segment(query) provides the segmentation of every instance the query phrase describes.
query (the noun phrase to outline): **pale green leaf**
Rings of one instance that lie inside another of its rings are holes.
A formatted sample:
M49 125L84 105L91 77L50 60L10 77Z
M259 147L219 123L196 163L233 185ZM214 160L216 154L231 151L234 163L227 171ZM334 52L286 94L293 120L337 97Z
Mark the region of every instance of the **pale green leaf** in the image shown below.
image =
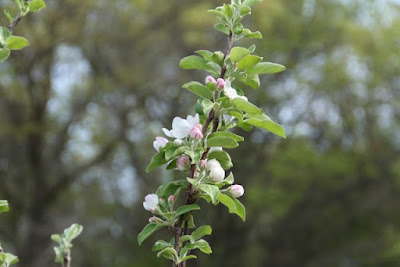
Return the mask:
M285 70L286 69L285 66L279 64L268 62L262 62L255 65L247 70L248 75L257 74L271 74L281 72Z

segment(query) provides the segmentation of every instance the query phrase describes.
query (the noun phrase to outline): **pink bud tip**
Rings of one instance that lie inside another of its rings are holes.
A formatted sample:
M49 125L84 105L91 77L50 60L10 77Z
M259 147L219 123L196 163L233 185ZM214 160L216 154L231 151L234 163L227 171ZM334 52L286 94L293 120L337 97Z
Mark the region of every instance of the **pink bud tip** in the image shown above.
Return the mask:
M200 124L195 125L193 128L192 128L190 132L190 136L193 138L198 139L198 140L203 138L202 128Z
M175 202L175 196L173 195L171 195L168 197L168 201L171 202Z
M199 165L200 167L205 169L207 166L207 161L205 160L200 160Z
M187 169L190 165L190 160L188 156L184 155L180 157L177 160L177 168L181 171L183 171Z
M214 83L215 85L216 81L214 78L215 77L213 77L209 75L209 76L206 77L205 81L206 85L208 83Z
M224 89L225 87L225 83L224 79L220 78L218 78L217 81L217 88L220 89Z

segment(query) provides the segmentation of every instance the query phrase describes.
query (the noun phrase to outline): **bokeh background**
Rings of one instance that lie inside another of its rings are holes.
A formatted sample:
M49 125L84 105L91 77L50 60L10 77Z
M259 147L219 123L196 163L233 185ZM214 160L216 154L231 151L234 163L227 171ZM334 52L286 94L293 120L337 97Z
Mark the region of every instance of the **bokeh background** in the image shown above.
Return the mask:
M169 237L168 233L161 231L139 248L136 237L151 215L142 208L143 197L176 175L159 169L147 175L145 167L154 153L152 145L154 137L162 134L161 127L170 127L173 117L193 113L194 96L180 87L190 80L202 81L206 74L200 71L181 70L178 66L179 60L199 49L225 50L226 38L212 28L216 18L205 11L223 3L219 0L121 0L115 1L83 0L48 0L46 10L26 17L16 29L16 34L26 36L31 44L29 48L13 53L9 60L0 65L0 198L10 201L11 210L0 217L0 239L4 248L20 257L20 267L55 266L50 235L76 222L84 225L84 232L74 244L73 266L170 266L167 261L155 257L150 248L157 237ZM284 73L263 77L260 90L245 90L250 100L263 108L269 116L286 128L288 137L285 141L265 131L239 132L247 141L231 152L236 180L247 189L242 199L247 208L248 218L246 224L222 207L200 211L196 225L208 223L215 229L209 240L214 253L191 262L189 266L309 266L400 266L400 2L391 0L266 0L253 9L253 15L245 22L251 29L262 31L264 39L255 41L257 51L265 60L283 64L288 68ZM0 0L1 8L11 5L10 0ZM1 25L8 24L3 15Z

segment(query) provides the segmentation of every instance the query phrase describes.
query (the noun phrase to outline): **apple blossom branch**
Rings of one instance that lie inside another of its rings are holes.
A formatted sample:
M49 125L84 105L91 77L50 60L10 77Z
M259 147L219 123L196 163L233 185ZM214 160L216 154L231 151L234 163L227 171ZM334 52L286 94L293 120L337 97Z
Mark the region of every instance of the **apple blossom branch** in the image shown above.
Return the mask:
M185 220L183 220L184 216L183 214L175 225L174 229L175 243L175 249L179 255L180 246L179 245L179 240L182 235L187 235L189 230L189 217ZM209 113L209 114L203 126L202 131L203 135L205 135L208 129L211 122L213 122L213 126L211 132L212 133L218 131L219 121L219 117L214 115L216 114L213 108ZM186 194L185 205L193 204L198 200L195 197L195 193L192 189L193 185L189 183ZM225 59L228 57L233 45L233 33L234 32L230 31L228 37L228 43L227 48L225 52L223 62L225 62ZM190 178L194 178L196 168L198 164L192 164L190 171ZM220 78L223 79L225 75L227 68L226 64L224 63L221 69ZM208 147L202 155L201 159L204 160L206 159L210 149ZM180 264L173 263L173 267L186 267L186 260ZM215 94L215 98L217 98L218 93L216 90ZM182 224L184 224L184 228L182 232Z

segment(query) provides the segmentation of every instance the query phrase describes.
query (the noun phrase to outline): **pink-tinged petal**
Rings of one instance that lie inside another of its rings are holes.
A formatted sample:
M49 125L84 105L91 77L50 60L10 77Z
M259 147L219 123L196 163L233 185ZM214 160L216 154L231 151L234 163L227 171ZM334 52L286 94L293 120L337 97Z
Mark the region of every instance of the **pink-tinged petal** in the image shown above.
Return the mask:
M206 85L208 83L214 83L215 85L216 81L215 78L210 75L208 75L205 80Z
M172 123L172 128L171 132L174 137L177 138L181 139L187 137L190 133L191 128L193 128L189 125L188 121L178 117L175 117Z
M244 192L244 190L243 186L236 184L234 185L232 185L228 190L231 195L236 198L238 198L242 196L243 196Z
M217 81L217 88L220 89L224 89L226 87L226 83L224 79L220 78L218 78Z

